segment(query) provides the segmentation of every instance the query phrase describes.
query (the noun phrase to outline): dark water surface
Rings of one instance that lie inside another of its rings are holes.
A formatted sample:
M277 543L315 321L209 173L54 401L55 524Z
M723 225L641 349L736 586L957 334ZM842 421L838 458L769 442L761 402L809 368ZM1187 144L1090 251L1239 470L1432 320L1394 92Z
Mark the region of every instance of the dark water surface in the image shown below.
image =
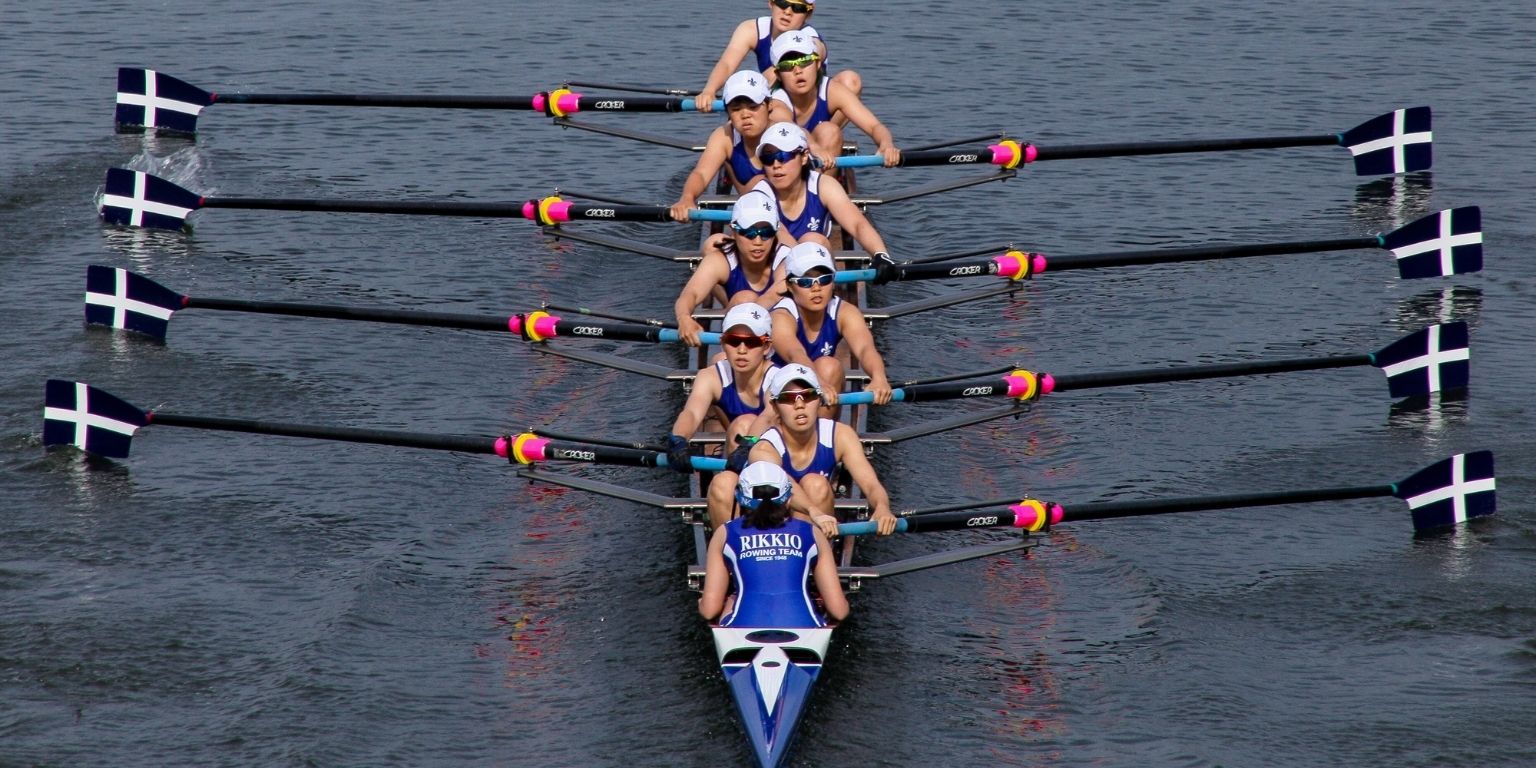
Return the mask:
M529 114L213 106L197 143L112 134L115 67L150 66L218 91L528 93L580 78L697 86L735 23L759 3L138 3L14 4L0 12L0 463L0 765L723 765L750 759L682 577L689 550L678 524L650 508L526 485L488 458L160 428L141 433L131 460L113 464L40 448L42 381L74 377L179 412L486 435L539 423L625 439L663 434L682 398L661 384L544 358L496 335L208 313L178 317L165 346L80 325L85 265L129 266L190 294L508 313L551 299L664 315L685 275L663 263L588 246L548 243L526 222L206 210L194 236L103 229L92 206L107 166L153 169L204 193L252 196L523 200L561 187L670 202L691 160L686 154L558 129ZM875 213L898 258L1003 241L1058 254L1168 245L1344 237L1380 232L1445 206L1483 206L1489 270L1447 281L1398 282L1387 253L1355 252L1043 276L1018 296L889 322L877 335L898 378L1021 362L1059 372L1368 351L1429 322L1460 318L1473 326L1474 387L1466 399L1392 412L1378 373L1359 369L1059 396L1024 418L899 445L876 459L899 507L1033 492L1062 502L1391 482L1453 451L1497 450L1502 513L1454 534L1414 539L1405 509L1392 499L1063 526L1032 556L958 566L873 585L858 596L798 749L798 765L1536 765L1536 513L1532 513L1533 243L1533 12L1529 4L1080 2L1069 4L825 0L817 18L837 65L864 73L868 101L906 145L1003 129L1040 143L1333 132L1395 107L1432 104L1436 117L1436 169L1404 180L1357 180L1340 149L1041 164L1012 181ZM702 138L710 117L620 114L605 121ZM877 542L865 552L882 560L987 536L948 534ZM589 474L668 494L683 489L672 475L596 468ZM868 172L871 193L956 174L955 170ZM877 428L950 414L965 405L898 406L876 416ZM691 228L622 224L608 229L682 248ZM932 284L881 288L876 305L958 288ZM636 349L635 357L680 364L676 350Z

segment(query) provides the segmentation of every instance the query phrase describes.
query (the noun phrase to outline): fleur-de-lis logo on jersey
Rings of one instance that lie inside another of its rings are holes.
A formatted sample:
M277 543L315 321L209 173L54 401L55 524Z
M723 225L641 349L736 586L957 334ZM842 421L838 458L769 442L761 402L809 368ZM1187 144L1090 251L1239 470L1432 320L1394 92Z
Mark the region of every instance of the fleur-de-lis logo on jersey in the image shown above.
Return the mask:
M821 223L819 217L813 216L809 219L809 224L808 226L809 230L816 231L821 229Z
M833 345L829 342L825 342L820 348L820 356L830 356L833 352Z

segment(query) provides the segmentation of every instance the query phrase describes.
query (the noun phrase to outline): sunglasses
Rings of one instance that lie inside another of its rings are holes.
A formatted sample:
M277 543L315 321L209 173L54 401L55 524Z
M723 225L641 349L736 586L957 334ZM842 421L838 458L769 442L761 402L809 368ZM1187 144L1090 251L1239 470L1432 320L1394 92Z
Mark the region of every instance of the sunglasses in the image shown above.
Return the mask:
M762 165L766 167L778 163L787 163L801 156L803 150L785 151L770 149L765 149L759 152L758 158Z
M799 58L793 59L783 59L776 63L774 67L776 71L788 71L813 65L820 57L816 54L808 54Z
M772 399L775 403L786 404L801 404L807 402L817 401L819 399L817 391L813 389L801 389L797 390L783 390L776 396Z
M734 231L740 236L752 240L763 240L775 238L777 229L773 224L761 224L750 228L743 228L739 226L733 225Z
M744 346L750 349L760 348L769 342L767 337L748 334L721 334L720 341L723 346Z
M815 287L831 285L835 279L835 275L831 274L824 274L814 277L804 276L787 278L788 282L794 286L807 289Z
M789 0L772 0L772 4L777 7L784 10L789 10L801 14L809 14L812 10L812 6L808 4L793 2Z

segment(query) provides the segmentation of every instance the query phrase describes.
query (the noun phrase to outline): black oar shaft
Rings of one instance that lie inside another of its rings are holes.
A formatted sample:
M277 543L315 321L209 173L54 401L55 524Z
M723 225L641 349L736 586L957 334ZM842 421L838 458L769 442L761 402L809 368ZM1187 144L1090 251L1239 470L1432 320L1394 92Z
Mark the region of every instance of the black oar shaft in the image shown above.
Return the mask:
M1107 519L1149 515L1289 504L1298 504L1366 498L1394 495L1393 485L1374 485L1285 491L1136 501L1091 503L1064 508L1062 521L1077 521Z
M936 400L994 396L1007 396L1009 389L1007 382L999 378L987 380L975 380L907 385L901 388L903 402L916 402Z
M1035 162L1051 160L1078 159L1187 153L1198 152L1248 150L1310 146L1337 146L1341 142L1336 134L1318 135L1262 137L1206 140L1183 140L1048 146L1035 146Z
M261 93L237 94L213 94L213 103L231 103L285 105L364 107L498 109L530 110L534 108L532 97L399 95L305 94L265 94Z
M1115 252L1047 257L1047 271L1051 272L1124 266L1288 254L1360 249L1381 247L1381 240L1375 236L1354 238L1282 242L1241 245L1195 247L1188 248Z
M495 455L497 438L487 437L441 435L388 430L315 426L253 420L183 415L170 413L150 412L150 424L214 430L342 441Z
M668 206L653 205L573 204L567 210L567 218L571 220L607 220L672 222Z
M957 262L949 261L934 263L917 263L899 264L890 268L887 273L890 281L938 279L984 275L996 275L1000 272L998 263L991 259Z
M1256 375L1368 365L1372 364L1372 356L1367 354L1265 361L1100 373L1053 375L1055 392L1078 389L1086 389L1249 375Z
M914 150L901 152L899 167L946 165L983 164L992 163L993 153L989 147L980 149L950 150Z
M657 452L610 446L550 440L544 448L544 458L552 460L561 460L594 463L654 467L659 466L658 457L666 456Z
M509 331L508 318L449 313L395 310L328 305L254 301L216 298L188 297L185 307L192 308L333 319L480 330Z
M201 207L264 210L429 215L493 218L522 218L524 203L487 203L412 201L362 201L273 198L204 197L201 201Z

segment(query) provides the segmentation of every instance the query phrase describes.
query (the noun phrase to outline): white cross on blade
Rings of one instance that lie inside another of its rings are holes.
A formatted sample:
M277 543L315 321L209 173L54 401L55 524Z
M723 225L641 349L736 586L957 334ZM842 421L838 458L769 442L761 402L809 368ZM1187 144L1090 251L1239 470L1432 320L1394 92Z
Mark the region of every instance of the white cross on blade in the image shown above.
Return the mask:
M88 409L88 388L86 384L76 382L75 409L60 408L51 406L45 408L45 420L54 420L75 423L75 436L73 444L84 451L89 427L99 427L124 435L132 436L138 428L136 425L92 414Z
M1438 222L1440 237L1416 243L1393 250L1394 255L1399 260L1437 249L1440 253L1441 275L1452 275L1454 268L1453 257L1453 249L1458 246L1482 244L1483 240L1482 231L1457 235L1452 234L1452 210L1448 209L1440 212Z
M1490 478L1468 481L1465 476L1465 454L1459 454L1452 457L1452 475L1450 485L1417 495L1406 500L1412 510L1447 499L1453 499L1453 519L1457 524L1467 521L1466 497L1472 493L1496 491L1496 483L1494 478Z
M1393 151L1394 173L1401 173L1406 166L1405 155L1405 148L1407 144L1428 143L1432 142L1432 131L1404 134L1406 109L1394 110L1394 120L1393 135L1349 147L1352 157L1391 147Z
M1464 347L1455 349L1445 350L1440 349L1440 336L1441 326L1436 325L1428 328L1427 352L1421 356L1390 365L1383 368L1384 373L1390 378L1397 375L1421 368L1428 368L1429 391L1440 391L1440 365L1469 359L1469 349Z
M140 94L120 91L117 95L117 103L144 107L145 111L143 124L148 127L156 126L156 109L162 109L197 116L204 107L201 105L164 98L157 96L157 73L153 70L145 70L145 94Z
M104 294L87 291L85 298L87 304L110 307L114 309L113 327L120 328L126 327L126 313L130 311L148 315L161 320L168 320L175 310L166 308L127 297L128 276L126 270L118 268L114 270L115 281L113 294Z
M129 209L132 213L130 223L134 226L143 226L143 217L145 213L152 213L184 219L191 213L193 209L171 205L146 199L147 173L134 171L134 190L132 198L113 194L103 194L101 201L101 208L112 207Z

